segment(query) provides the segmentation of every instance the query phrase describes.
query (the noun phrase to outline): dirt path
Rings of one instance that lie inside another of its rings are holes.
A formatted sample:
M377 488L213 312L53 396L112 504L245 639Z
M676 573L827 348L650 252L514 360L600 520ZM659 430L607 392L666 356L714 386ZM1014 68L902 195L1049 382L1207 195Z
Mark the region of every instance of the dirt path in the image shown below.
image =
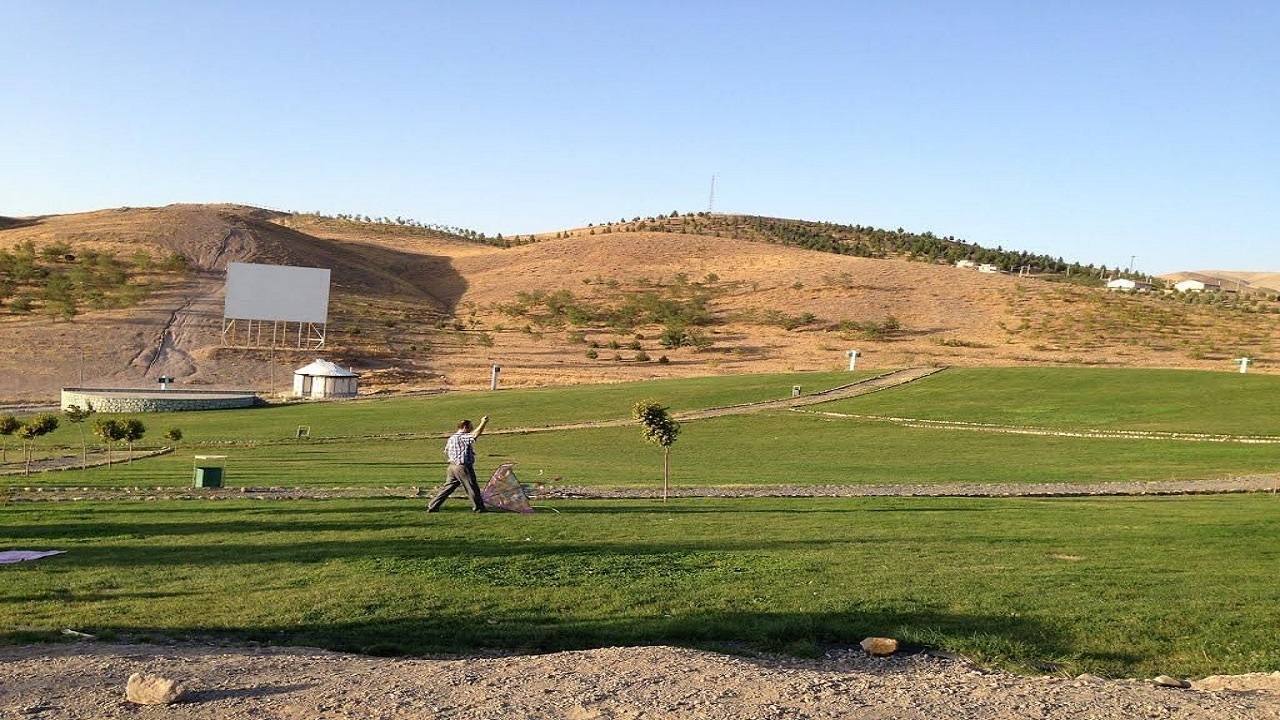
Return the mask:
M746 658L672 647L611 648L533 656L448 659L391 659L362 657L296 648L155 647L82 642L58 647L0 648L0 717L75 720L152 717L175 720L348 719L585 720L816 720L846 718L933 720L940 718L981 718L985 720L1111 720L1125 718L1180 718L1188 720L1280 720L1280 673L1203 679L1184 689L1158 686L1151 681L1017 676L983 670L960 660L914 655L873 658L858 649L832 649L824 659L808 662L776 657ZM183 682L189 692L184 702L164 707L139 707L124 700L125 680L134 672L152 673Z

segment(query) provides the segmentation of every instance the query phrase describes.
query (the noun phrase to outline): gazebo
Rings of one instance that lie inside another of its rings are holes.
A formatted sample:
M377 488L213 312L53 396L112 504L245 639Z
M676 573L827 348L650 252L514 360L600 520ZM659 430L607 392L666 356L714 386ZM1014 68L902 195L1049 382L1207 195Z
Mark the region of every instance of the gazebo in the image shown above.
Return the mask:
M319 359L294 371L293 395L297 397L318 399L325 398L348 398L357 396L358 374L325 360Z

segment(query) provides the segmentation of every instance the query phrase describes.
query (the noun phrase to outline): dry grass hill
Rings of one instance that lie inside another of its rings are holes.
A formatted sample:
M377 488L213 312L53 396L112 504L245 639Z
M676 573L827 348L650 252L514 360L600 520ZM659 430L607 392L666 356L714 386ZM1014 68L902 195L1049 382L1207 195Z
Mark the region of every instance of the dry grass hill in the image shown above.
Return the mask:
M1280 293L1280 272L1256 272L1207 270L1205 271L1185 271L1162 276L1163 280L1172 283L1188 279L1198 280L1210 286L1215 285L1219 286L1227 291L1241 293Z
M33 218L0 218L0 401L54 399L60 387L80 384L149 387L163 374L187 385L245 388L278 394L290 388L292 370L319 356L356 369L365 392L488 387L490 365L502 365L501 384L510 387L744 372L846 368L846 350L860 350L859 367L886 368L908 365L1043 364L1184 367L1231 371L1236 357L1254 358L1253 371L1277 372L1280 317L1275 274L1230 273L1253 291L1199 296L1120 293L1042 278L994 274L901 257L860 257L806 249L724 229L733 217L625 223L522 238L510 248L462 234L404 224L283 213L236 205L174 205ZM225 263L234 261L331 268L332 286L327 347L321 351L226 348L221 332Z

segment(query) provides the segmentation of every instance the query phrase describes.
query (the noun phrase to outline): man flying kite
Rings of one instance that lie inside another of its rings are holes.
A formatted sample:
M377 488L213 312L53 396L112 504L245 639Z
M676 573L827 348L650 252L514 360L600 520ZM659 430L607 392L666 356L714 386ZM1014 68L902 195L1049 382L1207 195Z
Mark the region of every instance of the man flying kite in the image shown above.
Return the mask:
M474 429L470 420L464 420L459 423L457 431L447 441L444 450L449 462L445 483L428 504L427 512L438 512L439 508L452 492L462 485L471 501L473 512L481 513L486 512L485 503L478 485L474 469L475 454L474 449L475 440L482 435L489 420L489 416L484 414L479 424Z

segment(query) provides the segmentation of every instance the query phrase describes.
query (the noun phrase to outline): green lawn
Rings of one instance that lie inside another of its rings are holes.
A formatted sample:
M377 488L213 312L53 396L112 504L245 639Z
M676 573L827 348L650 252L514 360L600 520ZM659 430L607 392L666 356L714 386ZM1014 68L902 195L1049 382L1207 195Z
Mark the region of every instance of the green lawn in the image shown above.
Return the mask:
M184 443L273 442L294 439L299 426L309 426L311 438L365 437L403 435L438 435L451 433L462 418L477 419L486 412L493 417L494 427L527 428L629 418L630 408L637 400L654 397L675 412L787 398L797 384L808 394L869 378L877 373L823 372L727 376L536 389L513 389L494 392L465 392L328 402L305 402L239 410L148 414L140 416L148 427L147 441L153 445L164 444L163 433L169 426L183 429ZM79 428L64 421L58 430L40 444L80 447ZM17 439L9 438L11 448Z
M1280 502L1274 494L1066 499L944 499L930 498L542 501L537 515L470 515L461 499L429 517L421 499L10 502L0 505L0 549L66 549L67 555L0 568L0 643L56 640L64 628L115 638L214 637L382 653L464 652L481 648L544 650L648 643L767 648L802 654L880 634L1018 669L1125 676L1270 671L1280 665L1280 598L1274 578L1280 552ZM252 410L144 416L150 444L172 426L187 436L177 452L125 465L0 478L3 487L177 487L191 485L193 454L227 454L228 486L434 488L443 477L442 438L459 419L490 413L495 431L478 442L480 470L515 461L521 480L582 486L660 488L661 450L642 443L638 426L531 431L554 424L626 418L636 400L651 398L680 411L786 397L796 383L809 393L855 379L849 372L735 377L296 405ZM1280 445L1001 434L903 426L874 419L774 410L686 422L671 455L676 489L714 486L1162 480L1274 473L1280 464ZM816 406L838 413L1087 429L1280 434L1272 409L1280 379L1260 375L1081 369L956 370L873 395ZM79 448L78 428L64 427L44 443ZM293 437L299 424L312 427L309 441Z
M779 499L636 501L550 501L538 515L472 515L455 506L428 517L420 500L238 501L15 503L4 508L6 546L68 550L66 555L0 568L0 643L56 640L64 627L111 639L218 638L391 654L500 648L538 651L617 645L668 643L721 648L741 644L802 654L876 634L896 637L910 646L947 649L1015 669L1128 676L1268 671L1280 664L1280 613L1273 572L1280 562L1280 502L1273 494L1217 497L1072 499Z
M1280 415L1275 410L1280 391L1280 376L1223 372L1129 369L1068 368L953 368L891 391L821 405L819 409L858 414L1073 429L1087 428L1256 435L1280 435Z
M731 485L844 485L863 484L1091 482L1199 479L1274 472L1280 464L1280 445L999 434L897 426L879 422L778 411L686 422L672 452L672 485L687 488ZM443 439L424 437L359 438L185 447L180 452L123 465L5 478L1 481L14 486L173 487L191 484L193 453L228 454L226 482L229 486L284 486L405 487L438 485L444 473ZM515 462L520 480L600 487L660 487L662 468L661 449L643 443L637 427L619 427L486 435L477 444L479 471L484 475L502 462Z

